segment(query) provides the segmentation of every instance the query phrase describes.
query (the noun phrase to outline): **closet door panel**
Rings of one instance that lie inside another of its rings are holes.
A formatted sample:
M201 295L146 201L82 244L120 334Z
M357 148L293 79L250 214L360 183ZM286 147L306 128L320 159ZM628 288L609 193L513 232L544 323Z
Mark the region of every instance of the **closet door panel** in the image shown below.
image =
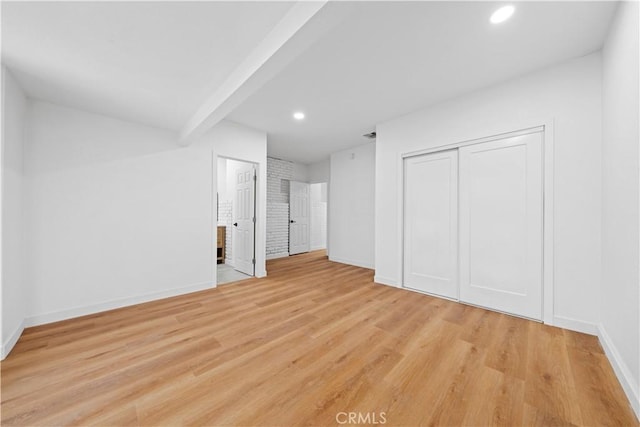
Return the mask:
M410 288L454 299L458 298L457 264L457 150L448 151L412 157L405 160L404 210L405 214L404 247L404 286Z
M463 147L459 149L460 161L460 299L465 302L534 319L542 319L542 294L543 196L542 133L534 133Z

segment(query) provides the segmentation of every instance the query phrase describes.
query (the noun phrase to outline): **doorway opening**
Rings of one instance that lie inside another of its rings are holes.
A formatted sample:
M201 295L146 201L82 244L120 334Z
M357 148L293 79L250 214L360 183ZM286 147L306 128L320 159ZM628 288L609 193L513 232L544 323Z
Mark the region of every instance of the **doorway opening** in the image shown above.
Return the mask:
M327 246L327 183L310 183L290 181L289 190L289 255L294 255L311 251L326 250Z
M328 195L328 185L325 181L320 183L314 183L310 185L310 244L310 251L324 250L326 255L327 245L327 217Z
M248 279L255 276L255 269L256 257L255 250L257 165L250 162L221 157L217 157L217 183L216 206L217 211L216 244L216 277L218 285Z

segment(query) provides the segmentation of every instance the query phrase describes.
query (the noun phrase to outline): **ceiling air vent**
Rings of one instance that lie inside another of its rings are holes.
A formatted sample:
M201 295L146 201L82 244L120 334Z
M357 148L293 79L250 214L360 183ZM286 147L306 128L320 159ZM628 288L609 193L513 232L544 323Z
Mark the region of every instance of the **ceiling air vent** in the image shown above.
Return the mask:
M376 139L376 133L375 131L364 135L362 135L366 138L371 139Z

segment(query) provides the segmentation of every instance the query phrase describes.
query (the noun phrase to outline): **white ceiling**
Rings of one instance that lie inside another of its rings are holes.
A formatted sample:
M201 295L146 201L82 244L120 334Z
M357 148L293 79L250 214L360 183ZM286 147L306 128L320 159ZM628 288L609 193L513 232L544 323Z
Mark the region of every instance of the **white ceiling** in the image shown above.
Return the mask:
M196 110L211 91L216 89L281 19L294 3L284 2L10 2L2 1L2 60L12 71L29 96L116 117L178 131Z
M456 96L574 57L585 55L601 48L616 5L610 2L533 2L515 3L516 11L512 19L500 25L489 24L489 15L503 3L497 2L366 2L357 4L354 11L337 27L300 56L281 73L255 93L227 117L231 120L268 131L268 155L305 163L322 160L332 152L368 142L361 135L373 131L377 123ZM291 114L297 110L305 111L307 117L301 122L294 121Z
M235 76L237 81L244 60L257 53L262 41L291 27L296 20L307 28L320 27L323 31L293 31L288 46L311 46L301 53L287 53L280 63L288 65L273 78L262 77L267 83L241 90L252 94L226 118L268 132L268 155L305 163L323 160L332 152L367 142L361 135L374 130L376 123L564 60L593 52L601 48L616 5L611 2L518 2L512 19L496 27L488 23L489 16L502 2L379 2L331 3L306 23L311 13L291 14L293 2L2 2L2 62L10 68L29 96L128 120L180 131L209 97ZM302 109L308 117L302 122L293 121L292 112ZM327 16L340 17L340 24L329 23Z

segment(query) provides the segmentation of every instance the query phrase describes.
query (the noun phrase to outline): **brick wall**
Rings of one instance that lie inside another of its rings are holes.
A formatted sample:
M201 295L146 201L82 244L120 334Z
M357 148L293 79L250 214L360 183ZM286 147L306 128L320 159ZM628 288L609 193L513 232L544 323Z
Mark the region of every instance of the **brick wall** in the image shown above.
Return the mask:
M266 254L267 258L273 258L282 255L288 255L289 235L289 181L293 179L294 169L294 163L269 157L267 159L267 205Z

